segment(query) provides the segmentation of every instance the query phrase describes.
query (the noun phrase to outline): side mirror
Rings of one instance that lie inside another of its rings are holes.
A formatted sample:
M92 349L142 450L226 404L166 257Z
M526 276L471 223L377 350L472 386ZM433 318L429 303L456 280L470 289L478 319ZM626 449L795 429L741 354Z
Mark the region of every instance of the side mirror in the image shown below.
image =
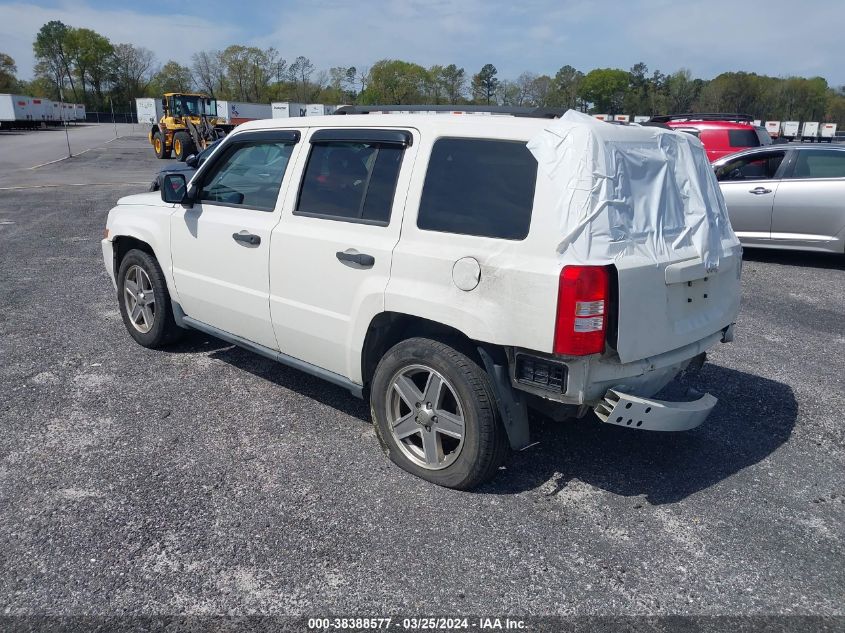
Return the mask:
M178 174L167 174L163 177L160 190L162 201L173 204L181 204L187 200L187 183L185 175L176 173Z
M185 163L189 166L195 169L198 167L198 156L195 154L191 154L185 159Z

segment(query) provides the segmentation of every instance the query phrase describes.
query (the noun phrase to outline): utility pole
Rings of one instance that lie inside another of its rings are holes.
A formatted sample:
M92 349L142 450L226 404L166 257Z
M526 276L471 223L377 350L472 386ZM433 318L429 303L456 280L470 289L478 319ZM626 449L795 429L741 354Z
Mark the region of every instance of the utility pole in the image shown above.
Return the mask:
M68 153L68 158L72 158L72 155L69 141L68 122L65 116L64 111L64 102L63 91L61 88L59 89L60 95L61 113L63 125L66 133L66 138Z
M116 139L118 135L117 131L115 118L113 106L113 99L114 98L110 97L110 102L111 114L114 127L114 134Z

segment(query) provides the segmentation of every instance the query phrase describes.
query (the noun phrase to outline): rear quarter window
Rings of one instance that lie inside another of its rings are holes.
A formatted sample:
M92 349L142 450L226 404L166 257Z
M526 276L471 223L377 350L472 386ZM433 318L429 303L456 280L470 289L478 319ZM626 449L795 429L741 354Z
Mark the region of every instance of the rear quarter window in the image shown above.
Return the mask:
M527 236L530 226L537 172L537 163L524 141L448 138L436 140L432 150L420 203L417 224L418 228L425 230L522 241Z
M735 148L756 147L761 145L761 142L757 132L755 129L732 129L728 131L728 139L730 147Z

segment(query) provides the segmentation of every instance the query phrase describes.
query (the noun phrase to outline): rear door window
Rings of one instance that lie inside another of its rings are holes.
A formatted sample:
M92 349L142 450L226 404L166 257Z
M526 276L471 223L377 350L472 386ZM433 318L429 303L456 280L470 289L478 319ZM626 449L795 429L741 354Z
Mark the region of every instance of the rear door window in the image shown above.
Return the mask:
M537 162L523 141L452 138L441 138L434 142L421 198L417 222L418 229L522 241L527 236L530 226L537 172Z
M845 178L845 151L813 150L798 150L792 177L793 178Z
M340 220L387 225L389 220L404 149L400 144L383 142L313 141L301 187L295 215L305 215Z

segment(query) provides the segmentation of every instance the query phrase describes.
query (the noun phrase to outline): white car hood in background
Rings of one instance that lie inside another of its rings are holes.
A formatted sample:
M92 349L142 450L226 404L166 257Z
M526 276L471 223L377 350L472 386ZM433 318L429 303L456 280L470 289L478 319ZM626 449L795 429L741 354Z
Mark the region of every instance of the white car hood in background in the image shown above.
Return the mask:
M540 169L551 179L557 198L555 202L561 237L557 252L567 252L567 259L586 264L611 264L627 256L646 257L657 263L671 260L675 250L694 246L709 272L717 270L720 262L739 243L730 225L727 210L715 176L701 144L693 135L652 127L612 125L571 109L528 143L528 148L537 159Z

